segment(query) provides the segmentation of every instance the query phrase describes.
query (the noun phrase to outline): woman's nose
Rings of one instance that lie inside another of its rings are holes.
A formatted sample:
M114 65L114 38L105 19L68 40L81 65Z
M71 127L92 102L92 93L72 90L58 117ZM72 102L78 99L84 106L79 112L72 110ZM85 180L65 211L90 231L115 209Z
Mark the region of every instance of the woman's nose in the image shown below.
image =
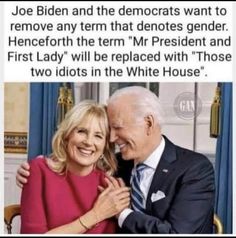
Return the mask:
M93 143L93 137L91 135L87 135L85 139L84 138L84 143L88 145L92 145Z

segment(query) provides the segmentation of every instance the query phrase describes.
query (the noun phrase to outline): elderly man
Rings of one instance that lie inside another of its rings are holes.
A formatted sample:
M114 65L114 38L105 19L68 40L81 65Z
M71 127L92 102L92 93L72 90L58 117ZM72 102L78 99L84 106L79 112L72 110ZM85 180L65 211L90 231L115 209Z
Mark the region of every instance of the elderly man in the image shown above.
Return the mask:
M120 150L117 156L119 167L117 176L122 177L127 185L131 187L131 207L122 211L118 217L118 222L122 232L127 233L169 234L176 233L189 234L198 233L212 233L213 223L214 191L214 171L212 165L204 155L176 146L161 133L161 126L162 122L161 109L157 96L145 88L133 86L121 89L115 92L108 101L108 105L107 109L108 113L110 129L111 129L110 140L116 143ZM20 181L24 180L20 177Z

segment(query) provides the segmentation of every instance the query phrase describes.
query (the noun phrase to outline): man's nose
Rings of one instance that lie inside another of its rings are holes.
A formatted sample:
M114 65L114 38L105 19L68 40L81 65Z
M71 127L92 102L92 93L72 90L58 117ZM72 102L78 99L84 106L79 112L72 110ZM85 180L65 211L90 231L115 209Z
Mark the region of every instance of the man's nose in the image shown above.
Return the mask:
M116 133L114 129L111 129L110 132L110 142L112 142L112 143L116 141L117 137Z

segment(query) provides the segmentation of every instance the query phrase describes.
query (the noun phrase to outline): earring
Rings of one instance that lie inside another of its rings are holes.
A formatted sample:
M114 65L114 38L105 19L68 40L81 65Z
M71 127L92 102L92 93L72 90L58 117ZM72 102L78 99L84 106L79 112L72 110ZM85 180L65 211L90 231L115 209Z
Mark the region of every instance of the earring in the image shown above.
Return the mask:
M100 160L104 159L104 154L103 154L99 157L99 161Z

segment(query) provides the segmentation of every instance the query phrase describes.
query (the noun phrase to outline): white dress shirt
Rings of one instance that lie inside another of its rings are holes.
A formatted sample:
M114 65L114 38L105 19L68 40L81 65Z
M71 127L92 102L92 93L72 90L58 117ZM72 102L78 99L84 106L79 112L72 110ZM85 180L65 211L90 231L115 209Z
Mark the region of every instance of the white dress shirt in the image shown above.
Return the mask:
M143 203L144 201L144 207L146 206L146 202L148 193L154 174L159 163L160 159L165 147L165 141L163 137L162 138L160 144L152 153L143 163L147 166L141 173L140 182L140 188L144 196L144 198ZM118 218L118 223L121 228L122 226L122 225L127 216L132 212L133 212L133 210L129 208L125 209L120 213L120 214ZM135 171L136 167L135 165L134 168L132 170L132 177Z

